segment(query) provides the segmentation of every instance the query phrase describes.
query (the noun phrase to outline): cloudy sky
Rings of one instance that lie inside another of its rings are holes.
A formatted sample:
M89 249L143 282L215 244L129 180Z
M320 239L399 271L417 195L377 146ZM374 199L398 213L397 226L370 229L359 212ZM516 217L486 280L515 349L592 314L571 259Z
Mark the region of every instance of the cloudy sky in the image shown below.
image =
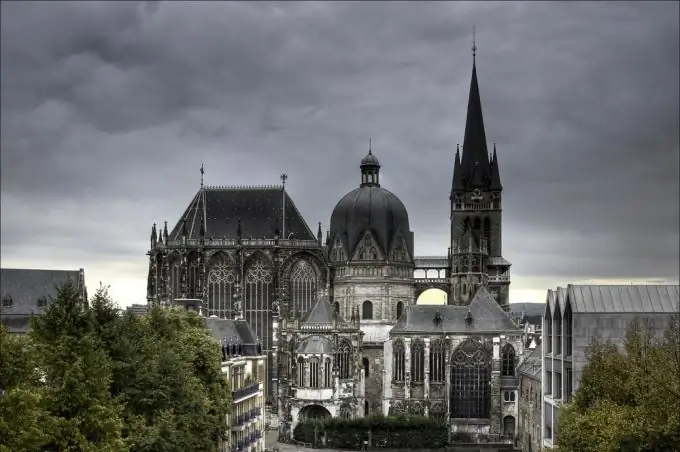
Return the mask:
M511 301L544 301L547 288L585 280L623 283L677 281L679 269L679 8L677 2L503 3L360 3L2 2L1 54L1 223L2 267L84 269L90 290L105 282L121 304L145 303L148 239L152 222L176 222L200 185L200 164L204 162L206 184L277 184L282 172L289 174L289 192L313 229L320 220L326 229L334 203L359 183L358 163L367 150L369 136L382 165L382 184L400 197L409 210L418 255L443 255L449 243L449 192L455 147L462 139L471 71L472 23L476 24L478 73L488 139L497 142L504 193L504 255L513 263Z

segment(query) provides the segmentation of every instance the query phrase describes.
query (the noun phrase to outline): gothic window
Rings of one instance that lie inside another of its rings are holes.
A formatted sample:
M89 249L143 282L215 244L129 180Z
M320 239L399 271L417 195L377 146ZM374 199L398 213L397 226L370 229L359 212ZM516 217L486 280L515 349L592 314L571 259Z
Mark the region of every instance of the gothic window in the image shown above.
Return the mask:
M319 358L314 357L309 360L310 374L310 388L319 388L319 371L320 373Z
M198 256L196 253L192 253L188 259L188 270L187 287L188 297L191 298L197 297L199 277L199 271Z
M242 307L246 319L253 329L256 336L261 339L263 350L267 356L267 360L268 378L271 380L273 374L274 364L270 352L272 348L273 329L273 325L271 313L271 304L274 298L274 289L272 273L271 269L266 266L263 260L259 259L250 265L245 274L244 281L244 293Z
M515 375L515 352L513 347L509 343L503 348L502 355L502 364L501 375L511 377Z
M363 302L362 307L362 319L366 320L370 320L373 319L373 306L371 302L367 300Z
M179 298L181 293L181 258L179 253L173 253L170 257L169 263L170 277L170 285L171 293L169 294L171 299Z
M417 383L424 381L424 345L422 341L417 340L412 343L411 348L411 377L412 381Z
M490 413L490 393L491 373L490 354L487 348L477 341L471 340L465 340L452 355L451 370L451 418L488 418Z
M402 303L401 301L397 303L396 310L396 319L398 320L401 316L403 312L403 301Z
M367 379L369 376L369 362L368 358L364 357L362 360L363 367L365 376Z
M297 360L297 381L298 387L304 387L305 364L303 357L299 357Z
M343 340L340 345L336 354L336 359L339 371L339 375L341 379L346 379L351 378L352 374L352 356L351 345L348 340Z
M445 382L445 372L444 361L445 357L444 352L444 343L441 339L437 339L432 342L430 352L430 373L432 382Z
M375 247L371 247L370 252L371 258L372 260L376 260L378 259L378 255L377 250Z
M327 357L324 363L324 387L329 388L333 386L331 359Z
M481 221L479 217L475 217L473 223L473 229L477 232L479 232L481 228Z
M317 277L314 269L308 261L304 260L299 260L294 265L291 272L290 281L290 298L294 307L301 313L305 313L311 308L317 292Z
M226 255L219 253L210 258L206 286L208 305L208 316L215 315L221 318L233 318L232 305L235 293L234 286L236 279L233 269L228 266L228 259Z
M12 297L8 294L7 294L3 297L2 302L2 306L5 307L10 307L13 305L13 301Z
M405 379L405 349L403 341L397 340L394 344L393 348L394 364L394 381L399 382L403 382Z
M366 256L366 252L364 246L360 247L358 257L359 255L359 260L365 260Z
M369 414L369 403L366 399L364 402L364 416L368 416Z

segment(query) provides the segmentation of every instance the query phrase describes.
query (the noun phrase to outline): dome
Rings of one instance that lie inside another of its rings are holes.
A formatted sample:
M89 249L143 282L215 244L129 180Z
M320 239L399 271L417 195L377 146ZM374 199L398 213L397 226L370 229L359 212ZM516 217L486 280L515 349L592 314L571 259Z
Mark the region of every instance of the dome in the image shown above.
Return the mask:
M332 212L330 226L330 238L332 244L339 236L350 253L355 248L365 231L369 230L373 233L384 253L388 253L396 236L400 232L406 241L409 252L412 256L412 241L407 210L401 200L391 192L381 187L379 183L379 162L376 156L370 151L361 162L362 184L344 196L337 204Z

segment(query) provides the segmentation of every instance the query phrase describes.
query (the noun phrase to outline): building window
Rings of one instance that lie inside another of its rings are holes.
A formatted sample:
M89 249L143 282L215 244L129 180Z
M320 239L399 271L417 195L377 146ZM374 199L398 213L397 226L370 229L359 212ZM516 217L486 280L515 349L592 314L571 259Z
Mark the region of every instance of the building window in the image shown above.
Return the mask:
M554 398L557 399L561 399L562 397L562 374L559 372L555 372L555 389Z
M299 260L294 265L291 272L290 281L290 299L294 307L301 313L305 313L312 307L312 303L316 300L317 288L317 278L316 273L312 265L307 260Z
M437 339L431 344L430 355L430 376L432 382L445 382L444 351L444 344L441 339Z
M401 301L397 303L396 312L396 317L397 321L402 315L403 311L403 301L402 303Z
M346 379L351 378L352 374L352 359L351 344L345 338L341 343L336 354L336 360L338 367L340 379Z
M297 369L298 383L298 387L304 387L304 383L305 365L303 357L299 357L297 361Z
M367 320L371 320L373 317L373 306L371 302L367 300L363 302L362 307L362 319Z
M514 349L509 343L503 348L502 357L502 376L510 377L515 376L515 354Z
M452 355L451 372L451 418L488 418L490 413L491 356L490 351L479 342L472 340L465 340Z
M394 344L393 352L394 356L394 381L399 382L403 382L405 379L405 349L403 341L397 340Z
M551 395L552 393L552 372L550 371L546 371L545 391L546 396L547 395Z
M550 425L545 425L545 438L548 439L552 439L552 429Z
M565 309L564 319L565 325L565 356L572 356L572 345L573 323L572 311L571 308L570 303L568 303Z
M559 356L562 352L562 329L561 314L558 306L556 306L556 310L553 319L554 336L555 344L555 348L554 353Z
M310 362L310 388L319 388L319 370L320 372L319 363L319 358L311 358L309 364Z
M552 317L548 311L546 314L544 320L546 332L546 346L547 350L545 351L549 354L552 353L553 330Z
M332 305L334 305L334 312L337 314L339 314L339 302L336 302Z
M217 253L210 258L209 263L209 269L207 277L206 291L208 303L208 316L215 315L221 318L232 318L232 304L235 294L234 285L236 281L236 276L229 264L232 263L224 253Z
M365 377L368 378L369 376L369 362L368 358L364 357L362 360L362 362L364 370Z
M515 402L516 398L515 393L514 391L504 391L504 401L507 402Z
M573 389L572 382L572 371L571 367L566 369L565 384L565 393L564 397L567 401L568 402L571 400L572 396Z
M411 378L413 382L418 383L424 381L424 345L421 340L417 340L412 343L411 348Z
M371 255L371 259L373 260L377 260L378 259L378 255L377 250L375 247L371 247L370 251Z
M198 258L198 254L194 252L189 255L187 260L188 264L187 292L188 298L196 298L198 293L199 285L199 274L200 272Z
M331 361L330 358L326 358L324 365L324 376L325 382L324 380L324 385L327 389L333 386L332 371Z

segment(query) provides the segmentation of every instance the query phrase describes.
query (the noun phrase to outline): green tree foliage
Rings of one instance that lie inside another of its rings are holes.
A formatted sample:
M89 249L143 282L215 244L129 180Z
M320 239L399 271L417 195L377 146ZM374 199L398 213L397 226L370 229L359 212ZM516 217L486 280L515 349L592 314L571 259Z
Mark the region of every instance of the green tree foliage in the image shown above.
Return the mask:
M625 343L625 353L621 353L614 345L598 340L592 342L587 352L589 363L584 369L578 390L570 403L562 406L560 412L558 442L559 450L604 452L615 451L680 451L680 320L678 315L671 318L670 327L662 333L635 321L629 328Z
M147 316L122 315L104 287L99 288L87 307L79 302L75 286L63 286L43 316L35 318L28 338L11 337L2 330L0 384L6 391L0 402L0 452L22 450L168 452L181 450L215 451L219 440L225 437L225 417L231 405L230 391L221 370L220 350L197 315L183 311L155 309Z

